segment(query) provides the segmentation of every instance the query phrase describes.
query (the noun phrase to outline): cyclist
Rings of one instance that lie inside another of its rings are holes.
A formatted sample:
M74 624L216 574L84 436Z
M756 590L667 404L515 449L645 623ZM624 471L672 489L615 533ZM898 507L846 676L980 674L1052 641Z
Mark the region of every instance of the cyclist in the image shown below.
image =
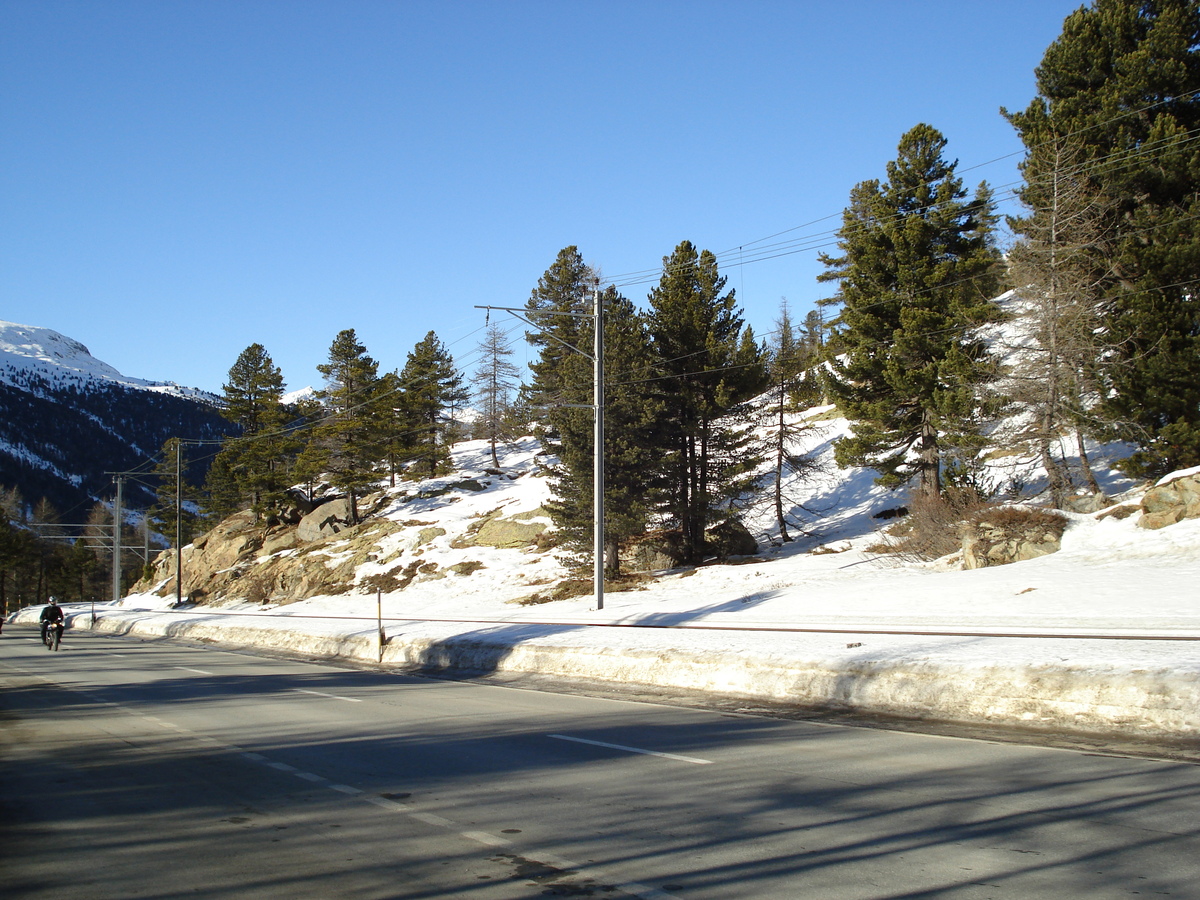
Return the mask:
M45 641L49 627L54 626L57 630L57 635L60 642L64 628L64 614L55 597L51 596L48 601L48 605L43 610L40 617L42 641Z

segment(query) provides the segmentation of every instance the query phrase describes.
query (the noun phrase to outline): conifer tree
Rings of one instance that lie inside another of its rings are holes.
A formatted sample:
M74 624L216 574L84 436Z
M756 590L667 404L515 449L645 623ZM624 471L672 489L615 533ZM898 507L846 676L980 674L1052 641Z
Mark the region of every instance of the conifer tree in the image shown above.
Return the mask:
M387 467L390 486L395 487L396 477L412 450L413 436L409 429L410 422L403 404L403 390L399 373L393 370L380 377L376 391L375 422L380 457Z
M665 403L656 395L653 377L654 359L644 321L631 302L610 286L601 294L604 316L604 443L605 577L614 578L620 574L620 553L632 539L645 532L657 481ZM559 391L564 402L548 410L547 420L559 436L559 464L553 481L555 498L549 505L550 514L570 545L580 549L592 547L594 514L594 410L585 408L593 402L594 374L592 361L577 352L561 361ZM593 347L594 321L585 323L577 338L587 347Z
M1027 217L1008 219L1013 230L1025 236L1008 251L1010 274L1020 294L1019 344L1011 350L1015 361L1008 376L1013 400L1029 414L1015 418L1019 425L1012 438L1035 447L1048 477L1048 491L1054 505L1062 507L1072 486L1072 474L1064 456L1053 451L1074 429L1082 479L1093 494L1101 492L1088 462L1085 435L1101 433L1096 411L1106 393L1100 368L1108 351L1102 339L1104 299L1111 271L1106 203L1100 198L1075 147L1056 138L1036 151L1049 159L1039 175L1040 184L1027 186L1027 197L1039 204Z
M853 422L854 435L835 443L838 465L875 467L881 484L896 488L916 476L925 497L940 497L943 457L948 448L970 444L976 432L977 389L994 371L984 345L971 330L1000 315L991 300L998 291L998 257L992 238L995 216L989 189L982 183L969 201L954 164L943 157L946 140L936 129L921 123L902 136L897 159L887 165L888 181L866 180L854 188L838 234L840 257L820 256L827 269L818 280L837 282L841 312L830 355L833 376L826 381L842 410Z
M230 516L245 508L244 502L246 498L234 469L235 452L229 445L214 455L204 481L204 509L207 515L220 519Z
M241 428L240 436L225 439L221 453L214 460L206 486L211 496L216 494L213 505L226 511L230 505L239 505L233 499L234 494L248 501L256 517L273 512L283 503L290 480L290 460L298 448L296 439L286 429L288 415L283 403L284 382L281 372L262 345L255 343L246 348L231 367L224 389L223 416Z
M448 420L446 413L467 399L469 394L449 352L433 330L410 351L400 378L403 389L403 404L409 418L413 441L412 459L415 470L431 477L450 469L450 443L447 439Z
M687 240L663 261L663 275L649 297L648 327L660 372L667 376L664 388L670 398L670 417L663 460L668 515L680 530L682 560L699 563L706 553L706 530L720 516L731 517L729 502L739 490L754 461L746 453L744 429L726 417L766 385L761 351L744 325L732 290L723 293L727 280L719 274L715 256L709 251L700 252Z
M1108 345L1106 411L1120 435L1142 446L1126 466L1132 474L1155 474L1200 463L1200 231L1194 226L1200 215L1200 147L1194 138L1200 125L1200 4L1194 0L1097 0L1066 17L1061 36L1048 48L1037 71L1037 96L1023 112L1005 113L1030 151L1022 167L1027 182L1021 196L1033 210L1032 223L1047 213L1046 174L1054 159L1046 150L1066 140L1080 147L1087 173L1108 205L1113 267L1108 282L1104 337Z
M788 514L792 505L787 499L786 483L792 478L806 476L817 470L817 463L809 456L795 451L813 429L807 422L793 423L793 416L812 392L807 385L813 380L810 367L816 364L817 350L815 346L797 337L786 298L781 298L780 312L775 324L773 345L768 355L767 371L770 384L759 414L769 441L763 453L772 461L773 487L771 497L781 541L790 542Z
M309 443L298 462L299 477L313 477L318 473L325 473L334 487L345 492L350 503L353 523L359 522L357 499L376 481L374 466L379 457L377 416L378 384L377 364L359 341L354 329L345 329L339 333L331 345L327 362L316 367L325 380L325 385L317 394L324 411L324 418L311 429Z
M481 359L472 379L477 405L478 418L475 424L475 436L488 441L493 463L497 469L500 465L496 446L511 437L507 430L513 396L520 383L520 371L511 361L512 351L506 332L497 324L491 323L477 349Z
M180 546L186 546L202 528L203 520L197 511L197 500L199 492L185 477L189 467L188 455L178 438L169 438L163 445L152 473L158 480L156 499L148 514L155 524L157 531L174 546L177 533L180 537Z
M592 311L593 296L598 284L597 272L585 263L577 247L573 245L561 250L553 263L540 279L526 304L527 316L538 328L525 333L527 341L538 350L538 358L529 365L533 375L526 392L527 403L536 406L553 406L563 390L570 390L573 350L568 348L580 348L587 351L587 317ZM557 438L552 430L541 436L543 442L552 452L557 446ZM564 365L569 373L564 376Z

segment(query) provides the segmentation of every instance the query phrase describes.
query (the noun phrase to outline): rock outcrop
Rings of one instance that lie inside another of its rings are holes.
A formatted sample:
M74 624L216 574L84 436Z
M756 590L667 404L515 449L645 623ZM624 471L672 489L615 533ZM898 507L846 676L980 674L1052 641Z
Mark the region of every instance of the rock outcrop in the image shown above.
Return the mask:
M1044 510L1019 507L997 507L984 510L962 525L962 557L964 569L977 569L1031 559L1057 552L1061 546L1061 538L1067 523L1066 517Z
M1142 515L1138 521L1137 526L1148 529L1159 529L1187 519L1200 517L1200 473L1192 473L1179 475L1164 481L1147 491L1142 500Z
M496 510L481 519L470 528L466 534L456 539L454 543L455 547L485 546L503 549L521 549L533 545L551 524L548 511L540 507L533 510L524 511L508 517L500 516L500 510Z

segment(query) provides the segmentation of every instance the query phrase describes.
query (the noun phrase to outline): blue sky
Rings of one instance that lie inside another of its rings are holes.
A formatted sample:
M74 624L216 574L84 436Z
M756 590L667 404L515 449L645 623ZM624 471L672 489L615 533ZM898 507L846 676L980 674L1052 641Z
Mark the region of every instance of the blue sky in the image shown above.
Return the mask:
M355 2L0 0L0 319L62 331L126 374L219 391L233 360L251 342L265 345L293 389L320 382L316 369L339 330L353 328L384 371L402 367L412 347L432 329L470 372L486 315L476 305L521 306L562 247L573 244L641 306L664 256L685 239L717 253L748 321L761 336L771 330L784 295L798 318L827 293L814 247L827 244L854 183L881 176L903 132L922 121L941 129L970 186L986 178L1002 200L1015 181L1021 147L998 107L1023 108L1034 97L1034 68L1079 0L831 2ZM755 261L763 248L784 241L774 259ZM529 358L521 341L513 361Z

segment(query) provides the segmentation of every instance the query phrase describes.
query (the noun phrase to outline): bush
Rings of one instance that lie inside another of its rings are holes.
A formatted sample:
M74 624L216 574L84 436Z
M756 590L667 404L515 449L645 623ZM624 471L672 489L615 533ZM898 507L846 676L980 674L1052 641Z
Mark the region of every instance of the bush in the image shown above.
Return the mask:
M885 532L883 541L869 548L872 552L890 554L907 561L927 561L937 559L960 550L961 545L960 524L988 507L995 508L992 501L979 490L970 486L950 486L939 496L931 497L918 494L912 497L907 504L909 512L905 518Z

